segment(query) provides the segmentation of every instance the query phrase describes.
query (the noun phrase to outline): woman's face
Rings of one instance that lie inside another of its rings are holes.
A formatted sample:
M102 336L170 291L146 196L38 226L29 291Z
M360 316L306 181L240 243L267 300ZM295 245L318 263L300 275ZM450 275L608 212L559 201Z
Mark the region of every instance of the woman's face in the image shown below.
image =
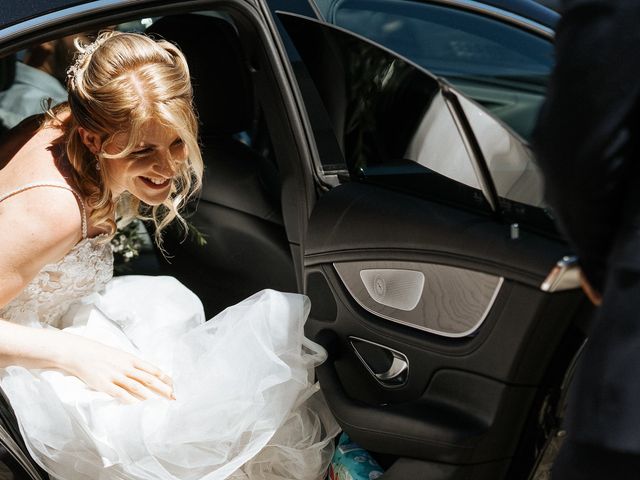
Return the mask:
M143 202L149 205L157 205L166 200L169 195L173 178L179 170L180 164L186 160L188 155L186 146L178 135L176 131L161 124L156 120L151 119L143 124L140 142L126 158L104 158L101 164L111 182L109 186L115 198L126 190ZM129 133L119 133L114 136L112 140L104 145L104 151L109 154L118 154L127 146Z

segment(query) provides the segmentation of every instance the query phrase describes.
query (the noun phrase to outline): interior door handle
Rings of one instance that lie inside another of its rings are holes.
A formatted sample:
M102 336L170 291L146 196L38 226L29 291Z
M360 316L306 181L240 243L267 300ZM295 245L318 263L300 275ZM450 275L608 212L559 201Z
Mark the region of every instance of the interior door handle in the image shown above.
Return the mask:
M356 356L367 370L374 378L378 383L387 388L397 388L405 385L408 379L409 367L409 362L406 356L400 352L384 345L357 337L350 336L349 339L350 344Z
M400 376L407 372L408 368L408 363L395 352L392 352L393 356L393 361L390 367L386 372L374 374L376 378L382 382L396 382Z

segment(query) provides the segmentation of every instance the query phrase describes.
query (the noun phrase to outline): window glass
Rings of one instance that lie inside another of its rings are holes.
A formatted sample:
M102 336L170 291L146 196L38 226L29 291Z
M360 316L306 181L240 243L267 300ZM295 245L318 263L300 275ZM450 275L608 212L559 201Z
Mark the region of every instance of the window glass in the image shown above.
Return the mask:
M318 22L282 15L282 21L296 47L305 68L305 81L314 84L315 96L320 100L306 106L322 107L326 118L352 179L384 186L436 200L485 212L491 211L488 200L491 188L481 173L481 165L471 155L475 139L488 167L499 198L497 207L508 220L522 223L542 231L553 233L554 229L544 208L541 177L528 146L507 127L476 103L467 99L460 92L394 54L358 37ZM472 132L461 130L467 122ZM460 108L452 102L452 97L458 100ZM316 116L310 114L312 123Z
M368 42L320 23L283 15L282 21L293 41L325 110L326 117L342 153L351 177L360 181L379 184L452 204L490 211L471 160L451 112L442 95L440 81L400 58ZM311 122L316 116L309 114Z
M542 175L529 148L524 144L499 122L481 108L459 94L458 99L462 107L480 147L483 156L487 164L498 195L505 199L533 206L543 206L543 188Z
M452 7L402 0L318 0L318 5L327 20L387 47L434 73L445 78L465 94L482 105L507 124L525 139L529 140L539 107L544 97L547 79L553 65L553 47L550 41L496 19Z
M434 98L418 125L408 145L404 157L428 168L450 179L480 190L480 184L466 149L460 138L458 130L440 91Z

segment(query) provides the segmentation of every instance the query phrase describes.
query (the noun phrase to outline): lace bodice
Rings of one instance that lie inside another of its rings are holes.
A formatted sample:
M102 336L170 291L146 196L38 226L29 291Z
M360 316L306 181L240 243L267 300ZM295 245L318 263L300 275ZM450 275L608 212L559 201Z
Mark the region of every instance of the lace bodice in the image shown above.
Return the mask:
M11 302L0 309L0 318L23 324L45 323L57 326L58 321L71 305L85 297L103 288L113 275L113 258L110 243L101 236L90 238L86 236L86 217L83 209L83 239L79 242L58 262L46 265L19 294ZM55 184L31 184L22 190L36 186L52 186L71 190L67 186ZM17 192L0 195L0 201Z
M98 238L85 238L78 243L66 256L56 263L46 265L18 296L0 310L0 318L24 324L29 324L36 321L57 326L57 322L70 306L93 292L101 290L112 277L113 267L113 258L109 242L100 243Z

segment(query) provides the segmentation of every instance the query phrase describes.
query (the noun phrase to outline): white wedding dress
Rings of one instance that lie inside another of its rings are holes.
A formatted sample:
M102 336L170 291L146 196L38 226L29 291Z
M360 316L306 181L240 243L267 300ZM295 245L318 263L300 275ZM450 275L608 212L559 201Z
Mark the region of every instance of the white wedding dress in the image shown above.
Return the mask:
M83 239L59 262L46 266L18 296L0 310L0 318L36 328L57 328L126 350L158 366L173 378L176 400L157 398L126 405L106 394L89 389L80 379L57 370L34 370L13 366L0 371L0 384L14 408L24 440L32 456L52 477L66 480L157 479L216 479L314 480L322 478L333 451L332 439L339 430L313 380L313 368L326 358L323 348L303 337L303 324L310 308L306 296L264 290L205 322L201 303L194 294L172 277L127 276L112 279L113 259L109 243L100 238L87 238L83 211ZM65 184L31 184L1 197L0 201L29 187L68 188Z

